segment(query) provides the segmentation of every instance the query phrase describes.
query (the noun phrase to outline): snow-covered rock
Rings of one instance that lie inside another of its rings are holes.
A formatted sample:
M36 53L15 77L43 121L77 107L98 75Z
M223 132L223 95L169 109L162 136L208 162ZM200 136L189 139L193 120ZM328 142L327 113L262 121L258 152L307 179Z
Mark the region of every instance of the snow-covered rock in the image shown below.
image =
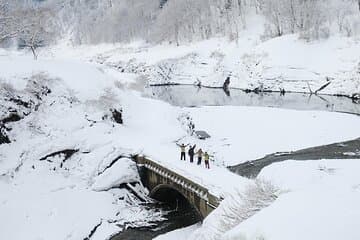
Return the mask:
M94 183L91 187L96 191L101 191L108 190L112 188L117 187L124 183L138 182L140 181L135 162L130 159L126 158L120 158L112 165L97 177L94 179Z

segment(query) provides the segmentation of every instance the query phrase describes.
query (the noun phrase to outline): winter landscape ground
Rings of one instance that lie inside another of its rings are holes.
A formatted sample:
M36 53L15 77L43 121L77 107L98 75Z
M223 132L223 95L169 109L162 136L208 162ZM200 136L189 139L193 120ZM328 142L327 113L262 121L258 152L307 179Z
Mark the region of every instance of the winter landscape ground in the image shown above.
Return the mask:
M273 0L257 1L255 7L247 1L240 1L249 12L240 30L222 22L224 17L214 17L215 7L207 14L197 14L216 20L205 25L197 21L191 10L198 8L204 9L205 0L199 1L199 5L184 9L172 2L163 1L156 20L161 19L163 28L140 23L110 31L114 19L109 17L124 7L111 2L112 11L101 8L103 25L94 25L94 36L88 28L78 29L91 22L102 2L92 8L89 18L74 22L73 39L67 34L56 41L39 46L31 45L20 48L11 39L27 41L28 32L19 30L10 37L7 11L16 5L6 5L0 0L0 53L0 239L62 240L151 239L140 236L125 237L120 234L128 229L146 228L155 231L158 222L166 222L168 212L162 208L153 207L156 200L150 198L148 189L143 185L133 156L143 155L200 185L222 200L219 206L201 222L157 236L156 240L188 239L193 240L304 240L358 240L360 223L360 117L359 101L360 91L360 14L353 10L344 11L344 19L336 18L343 31L335 30L329 19L318 28L299 26L290 31L290 17L286 15L280 24L271 22L272 12L278 10L281 18L287 1L281 0L284 5L275 5ZM341 147L352 141L352 151L337 152L336 158L326 159L310 158L296 161L291 158L291 152L336 143ZM271 155L289 154L289 158L263 167L257 176L246 178L228 168ZM195 144L211 154L210 169L188 162L180 161L180 149L177 144ZM284 94L303 93L309 95L308 107L297 108L290 99L276 107L266 97L266 92L276 92L281 100ZM81 2L64 5L59 13L65 27L69 23L63 19L74 19L69 8L80 12ZM184 95L186 88L177 93L163 86L189 85L198 89ZM171 21L184 11L193 19L193 23ZM234 88L245 94L256 94L257 98L242 100L241 95L230 95ZM304 33L324 34L324 25L329 28L327 37L304 38ZM193 130L205 130L211 137L205 140L197 139ZM358 6L356 1L345 0L339 9L351 9ZM264 32L275 29L285 31L275 36L264 36ZM347 102L346 106L333 104L327 96ZM98 40L99 35L106 37L122 36L115 41ZM234 8L225 8L229 19L234 19ZM154 21L142 7L142 17ZM313 24L315 12L303 24ZM169 26L176 26L175 36L170 33ZM34 1L18 1L25 6ZM230 84L224 87L224 80L229 77ZM135 18L129 10L124 16ZM316 103L311 102L311 98L321 99ZM149 86L155 86L157 90L149 91ZM199 89L210 88L213 93ZM327 10L335 11L332 4ZM224 1L214 1L215 6ZM194 31L190 38L187 31ZM129 34L126 42L124 32Z

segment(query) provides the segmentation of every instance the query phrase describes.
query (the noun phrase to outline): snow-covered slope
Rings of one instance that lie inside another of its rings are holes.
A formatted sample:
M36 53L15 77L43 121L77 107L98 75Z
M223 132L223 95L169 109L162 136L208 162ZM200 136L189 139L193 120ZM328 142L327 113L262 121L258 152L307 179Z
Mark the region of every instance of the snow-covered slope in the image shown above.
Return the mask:
M129 159L132 154L143 153L206 186L212 191L222 195L231 192L234 187L228 183L226 189L221 186L224 182L250 182L220 167L212 166L211 173L200 166L190 166L197 171L189 171L189 166L177 161L178 151L175 141L187 134L186 128L177 118L182 115L182 110L159 101L141 98L138 93L123 90L112 76L93 65L75 60L66 61L48 60L35 62L26 56L9 55L1 57L0 63L7 69L1 76L1 129L11 143L0 144L0 204L0 223L7 230L0 233L0 239L84 239L88 237L92 239L103 239L129 226L145 226L154 221L162 219L162 214L144 207L131 191L135 187L145 199L146 190L141 186L135 164ZM214 174L214 180L220 176L229 175L221 182L215 181L201 181L209 174ZM121 118L116 117L115 112L123 114ZM72 75L71 71L80 71ZM19 71L16 66L22 67Z
M156 240L186 239L195 240L257 240L320 239L328 239L332 240L343 239L355 240L360 238L358 230L360 213L358 203L360 199L360 180L358 172L360 160L349 160L288 161L271 165L262 170L258 178L265 184L273 183L276 188L263 188L267 191L257 191L257 188L251 188L249 193L239 193L236 198L225 199L215 211L206 218L202 225L194 225L188 228L182 229L160 236Z
M222 238L227 240L234 239L250 240L261 239L271 240L275 239L279 240L294 239L327 239L331 240L342 239L354 240L360 238L360 233L356 230L359 226L360 211L359 207L360 195L360 180L358 172L360 164L360 160L324 160L322 161L298 162L292 161L276 164L266 168L261 172L260 177L270 180L290 192L285 193L269 207L260 212L252 218L245 221L229 232Z
M124 104L116 95L126 97L127 94L108 90L107 86L113 86L113 80L87 64L69 62L64 64L56 61L35 62L31 59L17 58L13 61L2 60L2 66L6 66L7 73L2 75L1 90L1 120L5 119L12 114L19 117L6 123L6 133L11 143L0 145L0 222L3 227L0 235L0 239L84 239L92 235L90 239L102 239L121 230L127 226L140 224L145 226L148 222L162 218L160 213L145 209L127 187L127 184L139 185L139 178L135 164L128 158L138 149L127 149L127 142L134 147L135 142L130 142L125 128L114 120L111 109L120 110ZM137 123L126 118L127 122ZM97 225L95 234L91 234ZM19 71L15 66L22 67Z
M253 33L244 32L237 42L230 42L224 38L216 38L177 47L172 45L150 45L141 43L126 45L104 45L100 47L94 48L83 54L84 49L78 48L71 53L63 50L65 46L60 46L51 50L54 55L59 56L80 55L84 58L130 74L136 73L141 78L151 84L167 84L171 83L190 84L198 84L214 87L222 87L226 77L231 76L231 87L253 90L257 89L278 91L282 88L286 91L305 92L315 91L329 82L331 83L319 93L328 94L339 94L349 96L360 92L360 43L358 38L349 38L338 36L334 36L328 39L309 42L299 39L298 35L287 35L265 41L260 41L259 32Z

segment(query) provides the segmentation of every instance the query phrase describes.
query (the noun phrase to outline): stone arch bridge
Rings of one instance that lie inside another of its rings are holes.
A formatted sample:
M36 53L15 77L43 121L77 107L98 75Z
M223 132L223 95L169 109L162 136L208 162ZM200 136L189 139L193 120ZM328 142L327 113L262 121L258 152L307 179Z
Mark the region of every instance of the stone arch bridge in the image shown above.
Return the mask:
M200 217L204 218L218 206L221 200L221 199L209 192L206 188L183 176L143 156L136 156L135 160L137 164L143 185L149 189L150 193L150 197L160 200L164 200L156 197L161 191L165 197L170 197L171 192L175 192L187 200L188 203L194 207Z

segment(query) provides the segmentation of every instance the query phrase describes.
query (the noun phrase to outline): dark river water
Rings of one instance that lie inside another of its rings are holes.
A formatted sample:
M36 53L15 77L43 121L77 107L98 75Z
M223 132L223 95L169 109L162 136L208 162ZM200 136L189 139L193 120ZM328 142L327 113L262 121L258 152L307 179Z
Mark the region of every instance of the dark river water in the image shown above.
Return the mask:
M150 227L143 227L129 228L111 238L111 240L151 240L157 236L174 230L192 225L201 221L201 219L196 210L189 205L184 198L183 199L179 199L179 201L183 201L182 207L177 208L170 203L156 204L152 204L151 208L156 208L161 211L165 213L163 217L167 218L163 221L156 222Z
M350 98L322 95L313 95L297 93L286 93L284 96L279 93L247 93L241 90L237 90L233 89L226 93L222 89L206 88L200 88L192 86L165 86L149 87L144 90L143 96L164 101L176 106L188 107L207 106L223 106L227 105L240 106L252 106L271 107L301 110L314 110L342 112L356 114L360 115L360 104L353 102ZM280 153L271 154L261 159L229 167L230 170L240 175L247 177L256 177L262 168L274 162L283 161L290 159L303 160L311 159L352 158L360 158L360 139L356 139L351 141L306 149L294 152ZM192 225L200 221L195 210L186 205L183 208L171 211L165 216L167 220L156 223L151 227L130 228L111 238L111 240L149 240L161 234L180 228ZM167 212L171 206L167 204L163 204L159 209ZM345 155L350 152L359 152L359 155Z
M154 238L159 235L181 228L189 226L194 224L200 221L196 211L189 206L188 208L178 209L180 210L174 210L165 215L166 220L159 222L155 223L155 225L151 227L147 227L129 228L126 230L111 238L111 240L149 240ZM163 208L167 208L165 205Z

